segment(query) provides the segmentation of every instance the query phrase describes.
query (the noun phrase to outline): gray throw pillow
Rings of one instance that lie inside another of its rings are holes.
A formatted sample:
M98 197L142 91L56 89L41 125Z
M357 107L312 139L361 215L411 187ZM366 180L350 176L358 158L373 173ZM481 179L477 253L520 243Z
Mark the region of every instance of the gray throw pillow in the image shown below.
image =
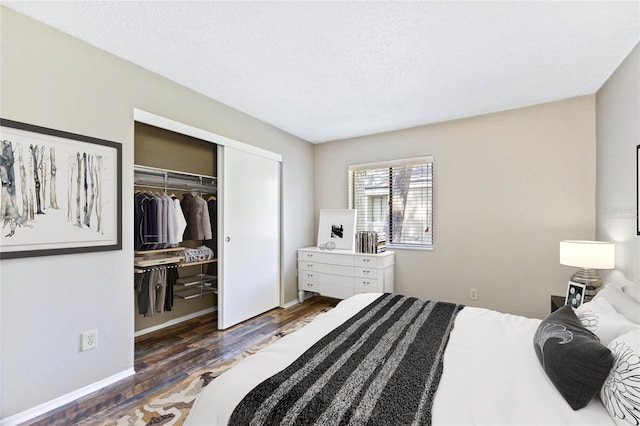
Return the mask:
M599 392L613 365L613 357L610 350L599 342L598 337L583 326L570 306L565 305L547 317L539 326L534 336L534 348L538 358L545 372L551 381L570 406L575 410L585 407L595 395Z

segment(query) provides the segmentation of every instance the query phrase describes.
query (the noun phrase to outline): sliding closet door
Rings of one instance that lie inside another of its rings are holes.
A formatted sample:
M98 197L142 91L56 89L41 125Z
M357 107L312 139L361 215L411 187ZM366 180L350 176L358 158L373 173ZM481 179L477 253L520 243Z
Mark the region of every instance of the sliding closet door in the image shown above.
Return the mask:
M220 329L224 329L271 309L279 305L280 277L280 162L225 146L218 150L218 166L220 206L219 252L219 286L218 325Z

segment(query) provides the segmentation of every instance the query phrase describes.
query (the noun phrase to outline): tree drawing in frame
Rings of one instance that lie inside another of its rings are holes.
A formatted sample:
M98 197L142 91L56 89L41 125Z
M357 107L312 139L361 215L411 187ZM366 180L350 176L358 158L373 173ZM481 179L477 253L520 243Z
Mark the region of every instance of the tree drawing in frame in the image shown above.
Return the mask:
M0 170L2 185L0 192L0 259L121 249L121 145L117 143L13 121L0 119L0 139L1 143Z

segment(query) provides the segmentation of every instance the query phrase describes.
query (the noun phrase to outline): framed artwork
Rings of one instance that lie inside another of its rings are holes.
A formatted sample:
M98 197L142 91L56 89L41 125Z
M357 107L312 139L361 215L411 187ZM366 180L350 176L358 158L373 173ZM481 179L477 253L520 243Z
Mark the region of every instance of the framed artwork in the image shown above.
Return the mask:
M349 250L353 251L355 248L355 238L356 210L352 209L321 209L320 213L317 243L318 247L326 247L344 250Z
M584 297L586 290L586 285L569 281L568 284L566 297L565 304L570 305L573 309L577 308L583 304Z
M637 224L637 235L640 235L640 145L637 145L636 149L637 149L636 165L637 179L636 185L637 193L637 208L636 212Z
M122 146L118 143L4 119L0 119L0 137L2 153L0 157L0 175L2 182L0 193L0 259L115 250L122 249L122 219L121 215L122 197Z

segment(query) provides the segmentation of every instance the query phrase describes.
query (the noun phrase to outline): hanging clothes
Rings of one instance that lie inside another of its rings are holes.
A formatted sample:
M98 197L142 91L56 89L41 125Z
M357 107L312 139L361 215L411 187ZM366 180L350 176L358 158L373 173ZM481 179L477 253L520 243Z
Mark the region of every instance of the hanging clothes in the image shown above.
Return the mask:
M209 211L207 203L203 198L194 194L183 194L183 198L180 203L182 208L183 213L187 223L183 236L183 240L203 240L212 239L211 226L209 219Z
M176 266L157 266L139 273L134 274L134 288L136 292L138 307L138 313L147 317L152 317L156 314L161 314L166 311L171 311L174 304L174 292L173 288L177 281L179 276Z
M149 288L150 299L153 309L149 309L146 316L152 317L154 313L164 313L164 299L166 295L166 276L164 268L160 269L152 269L149 280Z
M167 238L168 214L168 204L164 196L157 194L156 197L158 208L157 214L158 222L158 244L157 248L159 249L168 247Z
M178 199L170 196L166 196L168 204L167 236L167 241L168 247L175 247L182 241L182 237L186 226L186 221Z
M178 200L166 195L155 194L148 192L137 192L134 196L134 250L148 250L159 249L178 246L182 239L183 232L186 225L186 221Z
M137 295L138 307L138 313L145 316L149 308L149 289L148 291L149 283L149 275L148 270L147 272L137 273L134 274L134 287Z
M174 286L177 282L179 276L177 268L169 268L166 272L166 289L164 311L172 311L173 306L174 302Z
M217 253L217 200L215 195L209 194L206 198L208 209L210 226L212 233L212 238L203 241L203 245L204 245L212 250L214 254ZM218 276L218 266L217 262L213 262L207 266L207 275Z
M158 245L158 206L157 197L151 194L149 194L144 204L144 221L143 234L144 244L143 249L147 249L149 250L156 249Z

